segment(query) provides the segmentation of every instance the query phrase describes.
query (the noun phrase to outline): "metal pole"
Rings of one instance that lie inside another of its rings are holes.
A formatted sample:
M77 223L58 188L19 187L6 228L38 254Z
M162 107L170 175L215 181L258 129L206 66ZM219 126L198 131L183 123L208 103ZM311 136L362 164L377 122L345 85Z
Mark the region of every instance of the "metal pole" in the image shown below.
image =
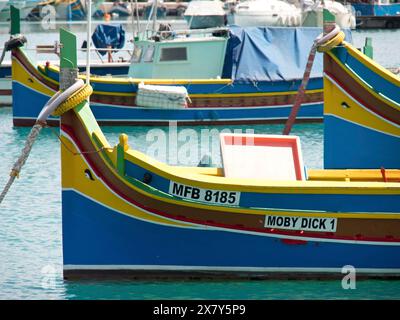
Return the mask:
M137 28L137 35L140 36L140 20L139 9L138 2L139 1L135 0L136 8L136 12Z
M154 6L153 9L153 29L152 27L154 34L156 31L156 26L157 16L158 0L154 0L153 5Z
M90 63L91 63L90 59L91 49L90 51L91 45L91 0L87 0L87 25L88 23L87 30L87 43L86 62L86 83L89 84L90 82Z
M131 3L132 17L132 22L133 34L133 38L134 40L136 36L139 36L140 32L139 11L138 13L138 2L139 1L135 0L135 8L136 12L134 11L133 4L133 0L131 0L130 3ZM134 21L136 15L137 28L136 33L135 35L134 28Z

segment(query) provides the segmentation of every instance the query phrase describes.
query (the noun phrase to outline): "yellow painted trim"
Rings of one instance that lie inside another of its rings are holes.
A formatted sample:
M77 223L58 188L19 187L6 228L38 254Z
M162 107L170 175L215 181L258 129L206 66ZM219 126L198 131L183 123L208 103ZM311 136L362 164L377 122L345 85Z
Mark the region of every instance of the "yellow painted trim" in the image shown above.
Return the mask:
M226 84L228 85L233 83L231 79L203 80L205 79L185 79L181 80L167 79L144 79L124 78L124 80L110 77L104 78L93 76L91 76L91 83L124 84L126 85L131 84L136 84L143 82L146 84L172 84L170 85L179 84ZM225 94L212 93L206 94L190 94L190 97L195 98L206 98L251 97L263 97L289 95L297 95L297 89L292 91L272 92L239 93ZM94 93L97 94L112 96L136 96L136 93L116 92L103 91L95 90ZM42 75L49 81L58 85L58 82L48 77L45 73L45 68L42 64L38 66ZM306 94L323 93L323 89L314 89L312 90L306 90ZM48 66L55 72L59 72L59 68L55 66ZM79 75L79 78L85 80L85 75Z
M167 165L145 155L135 150L129 149L126 153L125 159L161 176L167 179L175 181L183 184L196 186L201 188L247 192L270 193L289 193L310 194L400 194L400 183L368 182L319 181L271 181L251 179L238 179L213 176L205 176L194 173L185 172L174 166Z
M36 74L33 74L26 70L24 66L16 59L13 56L12 61L12 79L17 82L42 94L50 96L54 94L53 90L49 88L39 80ZM29 78L32 82L28 80Z
M325 96L324 115L333 115L339 118L356 123L361 126L367 127L385 134L389 134L396 137L400 137L400 128L388 120L380 116L373 111L361 106L360 103L356 102L352 99L339 88L326 76L324 80ZM346 102L349 108L343 108L338 102Z
M148 197L168 203L175 204L183 207L205 209L225 212L229 212L233 214L248 214L280 216L318 217L346 218L359 219L400 219L400 214L392 213L343 213L312 211L304 211L270 210L263 208L248 208L226 207L216 205L214 206L182 200L178 200L170 199L153 195L141 189L136 187L124 179L122 179L115 173L116 177L129 187ZM116 196L111 196L111 192L107 191L110 195L101 197L96 194L96 188L93 188L93 182L88 181L83 174L79 177L71 174L65 169L62 180L63 188L68 188L75 189L95 199L101 203L106 199L104 204L118 211L127 212L133 216L137 215L130 210L127 210L126 206L119 203L121 201L131 206L129 203L122 199L112 199ZM82 155L73 155L62 146L62 150L63 162L73 165L74 170L83 172L87 166L83 159ZM63 141L67 144L69 149L77 153L78 151L68 137L62 136ZM153 216L147 215L147 219L157 222ZM101 189L109 189L101 183ZM79 164L75 163L78 159L74 157L79 157ZM140 210L140 217L143 218L143 214ZM113 170L109 165L105 162L108 167ZM161 216L160 220L165 220Z
M348 179L355 181L382 181L382 174L380 169L309 169L307 172L308 180L324 180L339 181ZM177 169L184 174L191 173L198 175L223 176L223 169L216 167L184 167L178 166ZM400 181L400 169L385 169L386 178Z
M41 76L45 78L48 81L58 86L59 84L59 82L47 76L44 70L44 67L40 65L38 67L37 65L37 70L40 72Z
M190 94L190 98L226 98L230 97L235 98L235 97L239 98L244 97L266 97L271 96L292 95L296 95L298 91L287 91L283 92L276 92L254 93L248 93L226 94ZM137 93L114 92L94 90L94 94L98 94L110 96L130 96L135 97ZM306 90L306 94L319 93L323 92L323 89L317 89L313 90Z
M115 177L128 187L146 196L157 200L190 208L198 208L225 212L249 214L302 216L308 216L312 217L327 216L339 218L382 219L400 219L400 214L396 213L336 213L316 211L298 211L274 210L263 208L245 208L229 207L217 205L209 205L197 202L183 200L175 200L171 195L164 193L168 198L150 194L142 189L135 186L125 179L118 175L115 168L105 158L105 154L110 154L109 152L103 153L101 151L100 155L108 169L114 172ZM185 177L181 177L173 180L177 181L181 180L189 185L195 185L202 184L209 189L225 189L234 190L231 185L222 183L217 186L208 181L217 178L212 176L204 177L186 172ZM85 112L90 112L90 108L75 108L75 112L78 118L82 123L93 144L98 147L98 143L94 143L92 134L96 135L98 142L104 143L104 146L109 147L106 139L98 126L91 129L84 123ZM166 165L148 157L136 151L129 149L125 154L125 159L130 160L129 157L139 158L135 154L145 159L150 159L149 167L151 172L162 172L167 175L174 175L167 172L163 172L164 168L179 171L179 167L177 168ZM228 180L235 180L237 190L242 191L254 191L254 187L260 192L265 192L286 193L280 185L277 186L278 190L265 190L271 186L265 186L266 182L262 181L254 186L243 186L239 183L250 181L254 183L256 181L237 179L228 179L220 176L219 179ZM381 194L381 192L374 192L365 187L365 183L347 182L337 184L342 187L352 185L352 189L362 189L362 194ZM400 194L400 184L374 182L369 184L377 189L388 189L390 194L390 189L394 189L395 194ZM75 182L77 186L82 186L75 175L71 174L64 165L63 173ZM294 190L298 191L297 185L287 186L292 194ZM313 181L301 182L300 187L304 184L313 184ZM181 176L189 168L182 168L182 172L178 172ZM67 140L72 147L73 145L67 136L62 137ZM325 186L333 185L333 182L324 182ZM300 194L311 193L310 191L301 190ZM63 158L63 161L71 165L70 162ZM211 173L212 169L202 169ZM82 155L78 155L83 163ZM162 168L153 167L153 165L157 165ZM63 179L63 187L66 187L64 181ZM116 209L121 211L117 206ZM197 180L205 180L198 182ZM224 188L219 187L224 185ZM157 190L161 193L163 191Z
M182 168L175 166L170 166L164 163L158 161L136 150L129 149L125 154L125 159L165 178L171 180L188 185L192 185L203 188L222 190L232 190L244 192L277 193L292 193L295 189L300 195L305 193L338 194L400 194L400 183L388 182L389 183L379 182L354 182L332 181L269 181L250 179L236 179L210 175L205 176L191 172L188 168Z
M194 97L200 97L198 98L205 97L255 97L272 96L291 95L295 95L299 92L296 90L294 91L270 92L254 93L247 93L227 94L192 94L189 96ZM315 89L311 90L305 90L306 94L321 93L323 93L323 89Z
M359 60L362 64L368 68L372 69L375 73L377 73L381 76L388 81L400 86L400 79L391 72L377 63L373 60L355 48L350 44L344 41L343 44L346 49L348 49L350 55Z
M392 107L396 110L400 110L400 105L395 103L389 99L379 94L374 90L369 87L358 77L345 66L342 63L331 51L328 51L327 53L343 70L368 92L378 99L382 101L386 104ZM399 85L400 87L400 82Z
M74 155L69 151L78 152L78 151L68 138L62 136L63 145L61 147L61 151L63 164L62 173L62 188L74 189L99 202L104 205L128 215L134 217L157 223L161 223L173 226L189 226L193 227L192 225L184 222L174 221L160 216L149 214L138 209L133 206L125 200L116 195L107 188L100 180L96 179L93 181L86 178L83 171L88 168L81 155ZM67 163L74 171L73 175L68 171ZM81 175L75 174L81 171ZM68 146L68 151L65 146Z
M122 78L105 76L104 77L98 76L91 76L90 79L91 82L107 83L114 84L138 84L142 82L146 84L230 84L233 82L232 79L164 79L130 78L126 77ZM59 67L57 66L51 65L47 68L54 72L59 73ZM86 79L86 75L80 73L79 77L82 79ZM40 65L41 70L45 70L45 66Z
M382 181L383 177L381 171L377 169L350 169L338 170L334 169L330 170L317 169L308 170L308 180L344 180L348 179L358 181ZM400 181L400 170L396 169L386 169L385 171L387 179L391 179Z

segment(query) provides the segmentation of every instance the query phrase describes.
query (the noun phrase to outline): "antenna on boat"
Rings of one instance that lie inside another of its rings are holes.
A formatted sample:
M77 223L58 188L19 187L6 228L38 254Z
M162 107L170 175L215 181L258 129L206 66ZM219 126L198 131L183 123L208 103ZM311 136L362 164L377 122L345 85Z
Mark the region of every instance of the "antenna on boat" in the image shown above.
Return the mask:
M147 34L149 25L151 19L153 20L153 24L152 28L153 28L152 32L155 33L156 31L156 26L157 14L158 0L154 0L151 7L149 15L147 21L145 30L145 34Z
M87 0L87 25L88 23L87 32L87 43L86 62L86 84L89 84L90 82L90 68L91 58L90 60L91 48L91 0ZM89 101L89 96L88 99Z
M133 40L137 37L139 36L140 32L140 26L138 8L138 4L137 0L135 0L135 8L134 10L133 4L133 0L130 0L131 5L132 17L133 38ZM134 22L136 16L137 28L137 29L135 34L134 27Z
M153 0L153 27L152 25L153 33L157 32L156 31L156 26L157 16L158 0Z

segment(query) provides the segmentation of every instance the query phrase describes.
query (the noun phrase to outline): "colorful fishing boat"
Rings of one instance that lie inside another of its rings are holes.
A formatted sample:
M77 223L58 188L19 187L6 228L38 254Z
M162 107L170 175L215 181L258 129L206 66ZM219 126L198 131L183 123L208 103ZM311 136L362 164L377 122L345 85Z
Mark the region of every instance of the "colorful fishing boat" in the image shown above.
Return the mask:
M393 170L310 170L302 172L301 157L296 143L285 144L282 137L279 143L297 152L294 162L295 173L292 178L278 179L261 176L246 178L227 175L223 168L178 167L161 163L130 147L127 136L122 134L116 147L109 145L88 104L84 101L76 107L71 103L61 111L62 207L64 274L65 278L103 276L164 277L225 277L229 278L244 277L260 278L279 277L342 277L342 267L355 267L357 279L364 276L383 277L400 277L400 172L398 164ZM330 82L324 99L330 113L334 109L343 109L341 98L332 104L329 90L340 92L343 74L336 74L333 82L329 62L336 53L351 54L356 50L346 42L326 54L325 82ZM381 71L362 54L356 54L358 61L371 69L367 72L359 73L360 80L368 82L370 78L374 79ZM60 41L70 50L71 34L63 30ZM363 102L354 97L350 108L362 108ZM358 112L351 122L355 124L365 121ZM389 122L382 122L382 131L390 131ZM328 129L325 133L327 139L338 133ZM376 155L370 150L370 156L386 159L386 153ZM370 113L371 118L381 122L381 115ZM343 63L344 72L351 71L351 66ZM71 67L70 62L60 62L62 67ZM87 86L78 92L91 93ZM232 167L232 158L223 163ZM74 60L64 51L68 61ZM372 145L377 141L367 138ZM348 159L344 153L337 156ZM235 152L242 157L247 154Z
M324 114L324 164L326 168L338 169L353 168L400 168L400 78L384 68L346 42L331 50L324 56L324 93L325 97Z
M120 76L127 76L129 70L130 62L124 61L112 61L112 52L114 48L121 49L123 45L118 45L117 32L109 32L111 28L117 29L118 33L122 33L121 29L123 28L117 25L109 26L99 24L93 34L95 47L99 55L108 54L108 61L99 60L91 63L91 73L94 75L103 76L107 75ZM0 66L0 105L12 105L12 63L9 61L3 61ZM12 6L11 7L11 26L10 31L11 37L17 37L20 33L20 10ZM51 55L58 54L59 49L56 43L51 45L37 45L35 49L37 54L44 54ZM57 66L59 61L52 60L38 61L39 65L44 65L48 64ZM85 61L78 61L78 67L80 72L85 72L86 68L86 64ZM103 35L108 31L108 36Z
M135 49L128 77L91 77L90 82L94 90L91 100L91 105L97 121L102 124L115 125L126 124L135 125L159 125L174 121L180 124L213 124L283 122L288 116L302 78L306 59L302 59L320 31L318 28L249 28L231 27L229 31L218 29L210 35L204 36L187 35L198 30L178 32L164 31L157 32L151 39L135 41ZM12 51L13 77L13 120L15 126L28 126L33 124L43 105L59 88L59 67L52 65L40 65L36 67L28 58L22 47ZM190 97L187 107L180 109L170 109L137 105L136 99L139 83L153 85L163 85L185 87ZM303 103L297 121L321 121L323 104L322 57L317 57L315 61ZM58 118L53 117L48 124L58 125ZM26 99L32 102L28 105L25 103Z

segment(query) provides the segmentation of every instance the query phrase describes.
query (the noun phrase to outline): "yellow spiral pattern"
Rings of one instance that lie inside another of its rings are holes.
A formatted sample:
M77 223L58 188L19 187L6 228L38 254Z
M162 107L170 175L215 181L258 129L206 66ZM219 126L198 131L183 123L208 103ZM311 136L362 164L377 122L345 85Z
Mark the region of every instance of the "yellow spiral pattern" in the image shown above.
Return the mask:
M85 85L69 97L54 110L52 114L54 116L60 116L66 112L74 108L84 101L93 93L93 88L89 85L91 84L85 84Z

